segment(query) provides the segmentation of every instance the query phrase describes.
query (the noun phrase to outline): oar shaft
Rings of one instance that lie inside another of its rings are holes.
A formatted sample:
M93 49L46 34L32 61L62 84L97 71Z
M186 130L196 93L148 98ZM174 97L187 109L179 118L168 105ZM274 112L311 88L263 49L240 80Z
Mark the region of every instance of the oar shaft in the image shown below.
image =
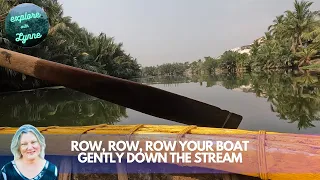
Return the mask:
M0 65L36 78L44 80L70 88L108 101L134 110L154 116L187 124L195 124L199 126L221 127L228 123L230 128L237 128L241 121L242 117L228 111L179 95L146 85L114 77L96 73L73 67L45 60L0 48Z

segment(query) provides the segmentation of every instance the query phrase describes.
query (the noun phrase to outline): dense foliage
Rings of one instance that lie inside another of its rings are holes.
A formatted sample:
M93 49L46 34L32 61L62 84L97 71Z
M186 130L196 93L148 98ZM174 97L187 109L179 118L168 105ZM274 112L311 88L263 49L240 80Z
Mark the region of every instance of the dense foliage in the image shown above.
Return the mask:
M295 0L293 10L284 11L284 14L277 16L271 25L267 29L267 31L263 37L256 40L249 46L249 52L229 50L225 52L218 58L206 57L202 60L198 60L191 63L176 63L150 67L143 67L143 76L164 75L200 74L212 74L217 70L230 72L243 71L259 71L269 69L292 68L296 68L312 66L317 66L320 61L314 60L318 58L318 52L320 49L320 13L317 11L311 11L310 8L313 3L306 1L300 1Z
M64 16L62 6L57 0L13 0L9 1L5 0L0 0L1 31L0 36L0 47L49 60L60 63L88 70L126 79L137 77L140 75L140 66L135 58L125 52L122 47L123 43L116 43L113 37L109 37L103 33L96 35L87 31L85 28L81 28L77 23L72 21L70 17ZM45 41L36 47L30 48L23 48L15 46L6 39L4 25L4 18L11 8L21 3L27 3L27 2L36 4L44 9L49 18L50 25L49 34ZM30 77L25 77L24 75L5 68L0 68L1 86L7 88L4 90L38 87L42 85L49 84L38 80L36 80Z

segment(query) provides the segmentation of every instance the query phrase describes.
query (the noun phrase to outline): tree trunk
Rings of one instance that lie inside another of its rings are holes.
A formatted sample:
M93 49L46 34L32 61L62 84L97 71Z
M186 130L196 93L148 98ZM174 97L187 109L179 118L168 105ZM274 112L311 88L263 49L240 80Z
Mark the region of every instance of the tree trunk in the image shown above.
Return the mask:
M295 40L293 38L292 41L291 51L294 53L296 52L295 44Z
M300 46L303 46L301 38L301 36L298 37L298 38Z

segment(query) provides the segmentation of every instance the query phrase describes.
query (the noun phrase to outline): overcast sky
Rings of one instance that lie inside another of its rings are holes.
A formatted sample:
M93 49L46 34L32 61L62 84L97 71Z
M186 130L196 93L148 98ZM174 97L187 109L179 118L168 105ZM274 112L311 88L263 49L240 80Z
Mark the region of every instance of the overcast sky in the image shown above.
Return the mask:
M227 50L252 43L254 39L261 37L278 14L282 14L285 10L292 9L294 0L89 0L60 0L63 6L65 16L69 16L81 26L96 34L103 32L110 36L114 37L116 42L123 42L125 50L138 60L138 62L144 66L154 65L172 62L190 62L201 59L205 56L217 57ZM320 1L315 0L311 10L320 10Z

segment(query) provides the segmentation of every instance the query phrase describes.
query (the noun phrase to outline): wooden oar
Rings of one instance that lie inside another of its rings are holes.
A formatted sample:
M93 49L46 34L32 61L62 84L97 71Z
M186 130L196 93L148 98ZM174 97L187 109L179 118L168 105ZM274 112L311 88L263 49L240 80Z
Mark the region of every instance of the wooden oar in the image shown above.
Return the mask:
M61 85L102 99L149 115L186 124L192 124L200 126L214 127L237 128L242 120L242 116L230 112L208 104L201 102L176 94L172 93L156 88L127 80L92 72L42 59L8 50L0 48L0 66L2 66L27 75L56 84Z

